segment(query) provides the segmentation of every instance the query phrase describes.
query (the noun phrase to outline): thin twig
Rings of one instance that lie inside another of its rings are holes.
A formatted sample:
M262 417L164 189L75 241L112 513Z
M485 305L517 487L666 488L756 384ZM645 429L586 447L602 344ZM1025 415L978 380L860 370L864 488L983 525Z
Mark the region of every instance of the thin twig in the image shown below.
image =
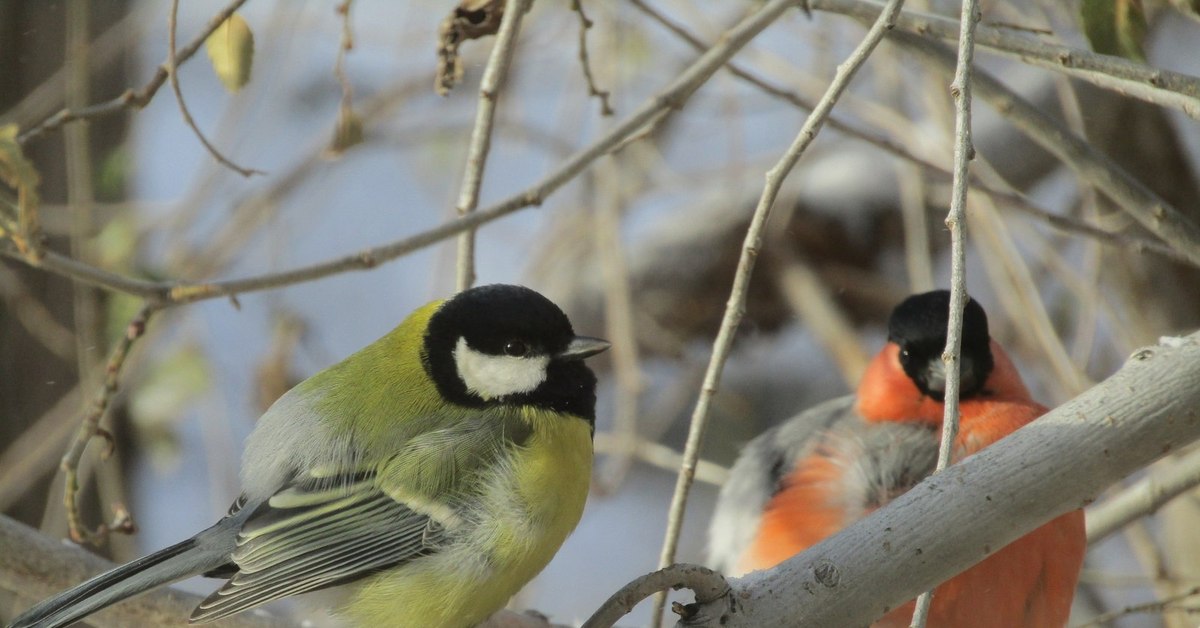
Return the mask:
M4 300L7 309L31 337L64 362L72 362L75 358L75 345L73 332L58 322L55 316L43 302L33 296L17 271L6 266L0 268L0 295Z
M1096 544L1134 520L1153 513L1176 497L1200 485L1200 448L1181 458L1165 460L1159 467L1150 469L1145 477L1088 510L1087 521L1088 544Z
M60 465L65 477L64 499L70 536L77 543L99 543L109 531L129 531L131 524L126 517L121 517L124 508L119 504L113 505L118 515L115 524L102 524L94 531L90 531L84 526L78 509L77 498L79 490L78 465L88 444L94 436L100 436L105 442L105 448L101 455L101 460L111 455L114 437L99 425L113 397L119 389L119 375L133 343L144 334L149 319L156 309L146 304L129 323L124 335L111 351L105 367L105 378L91 404L91 409L85 414L74 437L62 459Z
M831 290L806 260L785 246L776 246L776 257L781 258L782 266L774 275L776 283L784 299L831 357L847 386L852 387L859 381L869 362L869 357L859 342L855 327L834 298Z
M1108 625L1114 620L1128 615L1139 614L1161 614L1174 604L1193 596L1200 595L1200 587L1195 587L1168 597L1150 602L1127 606L1123 608L1099 615L1083 623L1076 625L1072 628L1086 628L1092 626L1099 626ZM1200 609L1184 608L1189 612L1195 612Z
M342 26L340 40L333 71L341 90L333 140L323 153L326 157L337 157L349 148L362 142L364 138L362 121L355 112L353 107L354 89L345 68L346 57L355 46L351 15L353 0L344 0L336 6L335 11L340 17Z
M345 60L347 55L354 47L354 38L351 19L351 11L353 4L353 0L344 0L336 8L336 13L342 18L342 26L339 46L335 61L334 70L335 77L338 82L342 92L340 106L344 109L351 109L353 102L354 89L345 70Z
M903 4L903 0L889 0L887 8L844 63L838 66L830 85L805 122L796 137L780 159L766 174L764 188L747 230L729 297L694 411L691 417L684 455L668 516L667 528L659 564L661 568L673 563L688 495L708 418L708 408L719 384L725 361L730 353L734 337L744 313L748 286L762 241L762 234L779 189L804 151L813 140L841 94L881 39ZM656 597L652 618L653 626L660 626L666 599L665 593ZM762 12L775 5L788 3L771 3L763 8Z
M1196 265L1200 265L1200 227L1156 193L1085 141L1071 133L1060 123L1009 89L987 72L977 68L974 73L973 89L1002 115L1037 144L1055 156L1090 184L1103 193L1143 226ZM889 35L891 40L947 71L954 67L954 54L943 45L923 37L893 30Z
M1151 581L1155 595L1161 599L1170 597L1176 593L1172 577L1167 568L1165 555L1144 519L1138 519L1131 522L1121 530L1137 561ZM1163 620L1164 628L1192 628L1179 622L1170 615L1164 613Z
M621 220L624 188L621 184L621 171L614 157L607 157L597 164L595 171L596 184L591 187L604 191L599 193L594 188L592 198L596 198L593 212L595 253L600 265L603 283L606 336L613 341L612 362L616 387L614 405L614 429L617 446L607 461L599 477L606 489L613 490L619 486L630 466L638 446L638 410L643 384L638 351L632 292L624 248L621 242Z
M46 259L34 261L23 257L11 241L0 238L0 254L61 275L80 279L99 286L141 297L153 305L161 307L276 288L326 277L348 271L369 269L468 230L528 207L540 205L547 197L572 180L598 158L615 150L650 124L681 110L685 102L729 59L797 0L777 0L757 12L725 33L720 40L680 73L661 91L648 98L633 112L588 146L563 160L559 167L529 187L487 208L447 222L435 228L357 253L277 273L269 273L243 279L214 282L152 282L123 276L79 262L63 255L46 251Z
M498 33L481 81L480 94L475 123L470 140L457 207L458 216L465 217L476 209L490 146L497 102L514 53L521 20L528 8L530 0L507 0ZM473 284L475 279L475 233L472 228L460 233L458 240L456 283L458 291L465 290Z
M928 182L916 165L899 161L895 163L898 192L898 201L900 205L904 236L905 263L910 288L913 293L926 292L933 289L934 283L932 252L930 248L928 214L926 208L926 190Z
M949 466L959 426L959 402L961 351L963 317L967 296L966 292L965 229L967 195L969 179L968 166L974 155L971 119L972 77L975 27L980 17L978 0L963 0L962 4L956 70L950 88L955 104L955 129L953 159L953 179L951 204L945 223L951 234L951 275L950 304L946 342L941 358L945 367L944 412L937 464L934 473L938 473ZM924 628L931 608L933 589L917 597L911 628Z
M156 70L155 74L147 83L137 90L128 89L119 96L105 102L78 109L67 107L60 110L18 136L17 141L23 145L49 131L78 120L86 120L113 114L132 108L143 108L152 99L168 78L169 72L168 62L164 62ZM185 47L176 51L176 67L190 59L203 45L209 36L248 0L234 0L214 16L203 31Z
M178 76L178 62L176 46L177 16L179 0L173 0L168 16L168 53L167 68L171 89L175 96L181 114L186 124L193 132L207 150L218 162L245 177L249 177L255 174L263 174L262 171L242 167L225 157L206 137L195 122L189 111L182 93Z
M627 614L640 602L655 593L672 589L688 588L694 591L697 603L708 603L728 594L730 590L729 585L721 574L701 566L685 564L673 564L635 579L624 586L606 600L588 620L584 622L581 628L611 628L619 619Z
M971 185L1004 201L1006 206L1046 221L1053 227L1062 231L1081 234L1137 252L1148 252L1168 257L1174 261L1196 265L1200 263L1158 241L1136 236L1112 233L1066 216L1050 213L1040 209L1018 191L999 189L972 176ZM927 171L949 179L953 176L948 170L915 155L901 144L842 122L831 116L828 123L831 127L921 167ZM813 109L811 103L794 93L772 84L748 72L731 62L726 65L730 73L768 94L806 111ZM631 4L697 50L705 50L708 45L674 21L641 0L631 0ZM869 15L873 20L879 11L871 8ZM947 20L952 25L956 23L951 20Z
M682 454L668 446L643 437L638 439L633 443L632 454L635 459L653 467L669 471L673 473L677 471L683 460ZM625 455L629 447L623 436L611 432L597 431L594 437L594 449L597 454ZM699 459L697 463L695 479L700 482L719 487L727 480L729 469L709 460Z
M1192 118L1200 119L1200 78L1149 66L1119 57L1098 54L1085 50L1052 44L1004 29L982 26L978 30L977 40L980 45L1028 63L1052 70L1092 83L1101 88L1130 95L1143 100L1182 111ZM898 17L895 32L945 39L955 39L960 29L954 19L906 10ZM847 15L863 21L873 20L882 6L870 0L811 0L811 9Z
M1071 396L1081 393L1093 384L1076 364L1072 362L1063 341L1056 332L1050 315L1038 289L1038 283L1026 260L1021 255L1014 238L989 197L977 197L977 207L970 220L981 228L972 230L972 237L982 251L989 252L989 262L984 269L998 293L1008 295L1004 302L1009 311L1009 320L1022 321L1017 332L1045 356L1045 362L1055 375L1061 388ZM999 178L984 161L979 167L988 178Z
M11 440L0 454L0 511L6 511L39 483L48 474L54 471L69 440L78 427L77 422L82 401L81 387L76 383L39 417L33 421L18 435Z
M587 33L594 24L586 15L581 0L572 0L572 10L578 14L581 24L579 32L579 58L590 96L600 99L602 116L610 116L615 113L610 104L610 93L597 87L591 67L587 45Z
M948 178L950 172L936 165L920 158L907 149L903 144L895 142L884 136L872 133L841 121L836 117L830 115L826 122L829 126L854 138L877 147L900 158L913 162L927 170L944 173ZM804 111L812 111L814 104L796 93L774 84L742 68L735 63L729 62L724 66L731 74L767 94L790 104ZM703 52L712 46L700 39L681 25L642 0L631 0L631 4L696 50Z
M89 125L73 125L64 135L67 187L67 200L70 223L69 237L71 254L75 259L89 260L88 243L93 234L93 205L94 201L92 157ZM89 99L91 74L88 62L88 33L90 29L90 4L85 0L72 0L67 5L66 51L65 55L66 83L65 104L71 107L79 106ZM94 376L98 352L103 351L103 343L100 337L101 319L98 297L93 287L76 280L73 284L72 302L76 344L75 353L79 382L86 390L92 385L88 378Z

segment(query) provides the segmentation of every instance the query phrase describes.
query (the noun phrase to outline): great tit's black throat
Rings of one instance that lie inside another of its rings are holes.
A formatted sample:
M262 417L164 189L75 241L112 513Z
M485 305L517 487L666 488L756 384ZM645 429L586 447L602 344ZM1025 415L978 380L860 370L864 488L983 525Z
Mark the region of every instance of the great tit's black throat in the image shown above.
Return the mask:
M556 359L552 357L565 351L575 336L571 323L558 306L534 290L520 286L493 284L468 289L449 299L431 317L424 340L423 362L429 375L447 401L470 407L485 407L501 405L529 405L578 416L594 424L596 377L580 359ZM464 339L471 349L488 355L523 357L550 356L544 381L533 390L486 400L471 392L458 373L454 352L460 338Z
M889 340L898 345L900 362L905 372L922 393L940 402L944 400L945 376L941 355L945 347L950 305L950 293L946 290L937 290L908 297L894 309L889 320ZM985 392L984 385L994 366L986 314L982 307L974 300L969 298L964 309L960 369L960 398L967 398Z

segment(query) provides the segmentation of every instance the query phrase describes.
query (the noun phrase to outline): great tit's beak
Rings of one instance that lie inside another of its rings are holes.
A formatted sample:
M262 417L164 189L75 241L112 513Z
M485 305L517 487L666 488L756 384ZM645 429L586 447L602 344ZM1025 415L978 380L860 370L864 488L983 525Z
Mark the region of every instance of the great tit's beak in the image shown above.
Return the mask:
M555 359L564 360L579 360L593 356L602 352L610 348L611 343L605 340L591 337L577 336L571 340L565 350L555 355Z

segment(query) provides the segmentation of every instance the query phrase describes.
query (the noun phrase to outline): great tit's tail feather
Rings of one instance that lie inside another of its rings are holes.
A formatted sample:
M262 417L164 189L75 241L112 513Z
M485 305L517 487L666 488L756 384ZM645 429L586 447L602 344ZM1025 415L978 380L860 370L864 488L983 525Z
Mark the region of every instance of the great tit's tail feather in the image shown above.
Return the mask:
M216 568L229 561L228 551L222 552L194 537L96 576L72 588L41 602L13 620L8 628L61 628L117 602L147 591L159 585L172 582Z

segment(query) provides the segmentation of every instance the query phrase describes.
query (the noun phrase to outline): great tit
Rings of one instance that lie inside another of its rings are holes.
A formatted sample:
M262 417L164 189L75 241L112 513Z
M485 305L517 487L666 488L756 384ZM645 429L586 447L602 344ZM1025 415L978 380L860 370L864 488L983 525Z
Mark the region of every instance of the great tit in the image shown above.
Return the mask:
M576 336L568 319L555 304L530 288L489 284L419 308L383 338L297 385L269 408L247 439L241 470L243 491L224 518L191 538L100 575L36 605L13 621L12 628L65 626L113 603L197 573L229 580L195 609L188 621L203 624L288 596L336 587L331 613L354 626L469 627L483 621L543 569L581 518L591 476L596 377L581 360L608 349L606 340Z

